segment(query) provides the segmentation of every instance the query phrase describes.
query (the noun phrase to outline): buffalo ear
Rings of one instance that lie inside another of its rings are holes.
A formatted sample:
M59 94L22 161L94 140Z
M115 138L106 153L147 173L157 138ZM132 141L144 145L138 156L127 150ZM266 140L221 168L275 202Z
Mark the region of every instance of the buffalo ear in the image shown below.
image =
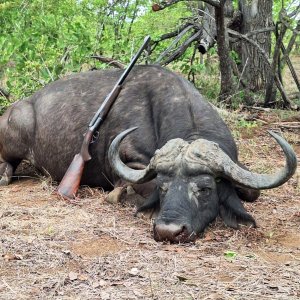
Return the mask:
M159 192L157 187L154 191L145 202L144 204L137 208L136 212L135 212L134 216L137 216L138 213L149 209L153 209L155 211L159 206L160 201L159 200Z
M236 190L238 197L244 201L250 202L254 202L260 195L260 191L259 190L255 190L253 189L236 186ZM239 162L237 164L242 168L246 170L250 171L248 168Z
M254 219L251 215L247 213L240 199L237 194L235 189L230 182L221 180L223 181L218 185L218 191L220 203L220 208L219 212L221 217L226 225L235 229L239 228L239 224L251 226L256 227L256 223Z
M240 224L243 225L251 226L256 227L256 223L254 219L251 215L247 213L241 202L241 200L236 197L232 197L229 201L224 203L220 205L220 215L226 225L235 229L238 229ZM237 201L234 200L239 200Z
M258 190L251 189L242 187L236 187L236 190L238 197L245 201L250 202L254 202L260 195L260 191Z

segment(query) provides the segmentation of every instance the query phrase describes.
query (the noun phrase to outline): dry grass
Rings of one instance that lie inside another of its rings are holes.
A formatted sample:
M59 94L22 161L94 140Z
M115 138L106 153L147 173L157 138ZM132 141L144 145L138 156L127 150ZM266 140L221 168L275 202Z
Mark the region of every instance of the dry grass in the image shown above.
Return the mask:
M245 204L248 210L257 220L259 228L243 228L238 231L226 228L219 219L207 230L203 238L191 245L172 245L155 242L152 237L152 228L151 221L145 218L133 218L134 208L118 205L114 206L104 201L105 194L99 190L84 188L80 191L81 205L71 205L58 199L52 194L54 187L42 178L17 180L10 186L0 188L1 203L0 208L0 299L273 299L300 299L300 199L299 178L295 175L289 182L279 188L263 192L261 197L255 203ZM278 148L265 133L265 128L259 128L259 134L243 137L238 142L242 161L256 171L268 171L282 165L282 154ZM295 132L285 132L300 156L299 137ZM232 258L223 254L230 250Z

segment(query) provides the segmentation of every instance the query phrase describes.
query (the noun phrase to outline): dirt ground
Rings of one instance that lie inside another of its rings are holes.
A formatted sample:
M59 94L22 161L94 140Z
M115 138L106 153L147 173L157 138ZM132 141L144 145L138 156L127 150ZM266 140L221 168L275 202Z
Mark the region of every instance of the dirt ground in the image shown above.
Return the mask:
M98 189L82 188L80 192L81 201L80 205L71 205L53 195L55 186L50 179L37 176L29 177L19 176L9 187L0 187L0 299L220 299L300 299L300 188L299 173L279 188L263 192L260 198L254 203L245 203L246 208L257 220L258 228L243 228L236 230L225 227L221 220L216 220L206 231L203 238L197 240L194 244L176 245L158 243L153 240L151 220L142 216L133 218L134 208L122 204L112 205L105 201L105 193ZM268 120L269 124L258 127L233 127L233 132L239 145L240 159L253 170L261 172L269 172L284 164L281 150L267 134L266 129L274 129L273 123L279 120L263 115L261 119ZM283 134L292 145L300 158L300 131L281 130Z

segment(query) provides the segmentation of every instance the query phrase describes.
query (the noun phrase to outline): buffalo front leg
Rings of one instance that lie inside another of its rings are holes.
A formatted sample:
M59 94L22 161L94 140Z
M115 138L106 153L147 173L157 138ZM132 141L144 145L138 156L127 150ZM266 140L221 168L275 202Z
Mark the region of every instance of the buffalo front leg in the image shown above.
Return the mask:
M0 186L5 186L9 184L11 182L13 173L14 170L12 165L7 162L1 162L0 165Z

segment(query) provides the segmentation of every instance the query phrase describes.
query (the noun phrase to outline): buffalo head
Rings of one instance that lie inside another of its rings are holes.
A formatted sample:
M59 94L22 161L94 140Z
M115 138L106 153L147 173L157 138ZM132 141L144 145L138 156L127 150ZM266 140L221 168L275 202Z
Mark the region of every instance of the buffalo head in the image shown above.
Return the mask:
M203 139L188 142L179 138L170 140L160 149L156 151L149 164L144 170L135 170L130 168L122 162L119 156L119 150L122 140L132 131L137 128L131 128L119 134L113 141L109 150L109 159L113 169L120 178L133 183L143 183L155 179L157 188L147 201L139 210L146 208L159 207L158 215L154 223L154 238L159 241L166 240L174 242L183 242L192 241L220 214L226 224L232 227L237 227L240 222L255 225L255 221L245 210L240 200L239 189L246 191L248 188L256 190L274 188L286 182L295 172L297 163L296 155L288 143L281 137L274 133L269 132L282 148L286 157L286 166L274 174L259 174L248 171L232 160L220 147L217 143Z

